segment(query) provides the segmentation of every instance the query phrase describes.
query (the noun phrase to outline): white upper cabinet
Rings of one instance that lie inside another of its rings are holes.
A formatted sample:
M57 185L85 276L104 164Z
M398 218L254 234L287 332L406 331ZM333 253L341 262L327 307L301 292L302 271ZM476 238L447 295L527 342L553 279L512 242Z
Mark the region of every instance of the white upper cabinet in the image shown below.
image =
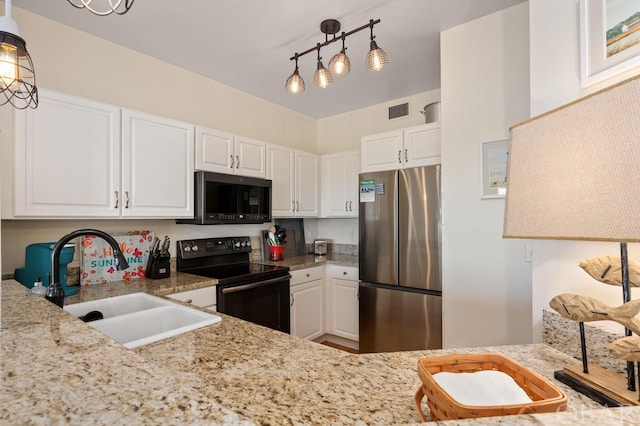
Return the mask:
M317 217L319 213L319 198L318 194L319 174L319 157L315 154L297 150L282 146L269 144L267 150L267 161L268 169L267 178L272 180L272 217Z
M361 168L363 172L367 172L405 168L436 164L441 163L440 123L436 122L412 127L401 130L366 136L361 139Z
M360 168L360 151L353 151L345 153L324 155L321 158L321 207L322 217L358 217L358 176Z
M266 143L261 141L199 126L196 126L196 140L195 169L199 170L264 178L266 177Z
M190 124L131 110L123 110L122 171L122 188L124 197L121 201L122 205L122 215L130 217L156 217L189 218L193 217L194 173L193 156L194 126Z
M121 161L120 109L114 106L62 94L39 88L39 108L15 112L14 131L14 164L13 213L14 217L67 217L98 216L113 217L121 215L117 205L120 191Z
M14 120L13 163L13 187L3 184L3 204L8 199L11 207L3 206L3 218L14 218L143 217L164 218L193 217L193 125L129 110L40 88L38 109L16 111ZM7 164L3 157L3 167Z
M295 216L295 203L294 199L295 195L295 184L294 180L295 170L295 157L294 150L289 148L277 145L269 144L267 152L268 173L267 178L272 180L272 217L284 217Z

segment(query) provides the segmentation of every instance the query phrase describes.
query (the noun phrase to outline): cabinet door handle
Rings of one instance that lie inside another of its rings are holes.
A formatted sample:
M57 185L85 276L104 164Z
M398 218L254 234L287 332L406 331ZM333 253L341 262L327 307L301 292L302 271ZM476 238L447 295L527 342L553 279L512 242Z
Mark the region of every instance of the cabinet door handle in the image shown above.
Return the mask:
M295 212L295 201L292 201L292 210L290 211Z
M349 201L349 211L352 211L352 201Z
M237 154L236 156L236 169L240 168L239 167L240 161L239 162L239 157Z
M345 271L343 271L343 275L347 275L347 272Z
M117 191L114 191L115 195L115 204L114 208L116 208L116 210L119 206L119 191L115 190Z
M348 203L350 202L346 201L345 202L345 211L348 211Z
M125 209L128 209L129 207L129 191L125 191L125 200L126 198L125 205Z
M297 212L301 211L299 209L299 203L298 201L294 202L296 203L296 210Z
M407 151L409 150L405 149L405 156L404 154L405 158L405 162L408 162L408 155Z
M233 170L234 166L234 156L232 155L230 155L231 165L230 163L230 168L232 168Z
M401 150L399 150L398 153L398 162L401 163L402 163L401 154Z
M294 296L292 293L290 296L290 306L293 306L294 304Z

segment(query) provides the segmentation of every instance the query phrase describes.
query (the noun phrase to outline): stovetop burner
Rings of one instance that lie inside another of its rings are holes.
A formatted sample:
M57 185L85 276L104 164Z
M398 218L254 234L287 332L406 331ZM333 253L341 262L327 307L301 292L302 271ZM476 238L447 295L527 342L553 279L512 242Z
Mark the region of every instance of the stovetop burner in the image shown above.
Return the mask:
M209 238L177 241L177 271L218 279L219 285L236 284L259 281L284 276L288 274L290 268L272 265L265 265L249 262L249 254L252 250L249 237L226 237L222 238Z

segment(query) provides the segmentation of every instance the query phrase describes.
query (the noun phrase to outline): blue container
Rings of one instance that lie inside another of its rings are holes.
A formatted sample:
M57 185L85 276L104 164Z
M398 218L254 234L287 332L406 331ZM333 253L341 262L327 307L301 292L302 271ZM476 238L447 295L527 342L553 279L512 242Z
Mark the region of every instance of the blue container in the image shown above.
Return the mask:
M51 252L56 243L54 242L49 242L45 243L36 243L28 245L25 252L25 267L15 269L15 279L27 288L32 288L35 281L40 277L44 287L48 286L48 275L51 271ZM74 256L75 244L67 244L61 251L59 264L60 278L60 282L66 296L74 294L78 292L79 286L66 287L67 269L67 264L71 262Z

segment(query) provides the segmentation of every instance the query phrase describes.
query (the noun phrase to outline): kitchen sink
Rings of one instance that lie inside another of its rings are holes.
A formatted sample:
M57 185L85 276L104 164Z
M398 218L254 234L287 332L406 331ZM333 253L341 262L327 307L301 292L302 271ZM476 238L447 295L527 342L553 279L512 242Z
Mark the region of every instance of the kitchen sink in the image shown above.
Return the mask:
M130 349L180 334L221 321L219 316L208 313L161 298L144 293L135 293L126 295L114 297L65 306L64 310L79 318L85 318L91 326ZM100 318L92 321L88 318Z

